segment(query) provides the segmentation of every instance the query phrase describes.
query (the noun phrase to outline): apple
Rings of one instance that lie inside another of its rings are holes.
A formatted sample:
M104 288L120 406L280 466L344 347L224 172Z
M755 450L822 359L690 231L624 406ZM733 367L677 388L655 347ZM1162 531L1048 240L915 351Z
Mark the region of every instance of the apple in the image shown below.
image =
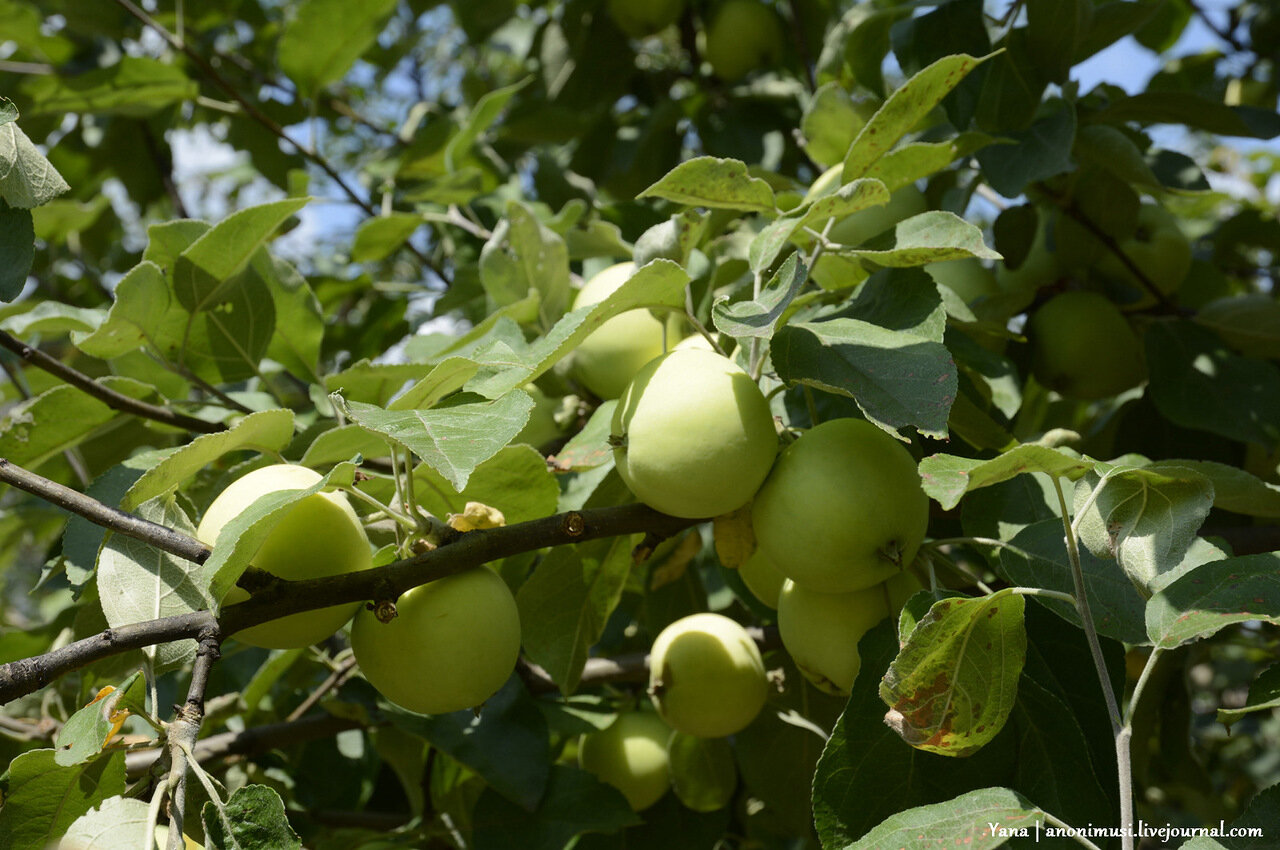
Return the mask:
M539 449L562 436L563 430L556 420L556 415L560 407L560 399L548 396L534 384L528 384L523 387L524 392L528 393L534 401L529 420L512 441L516 443L525 443Z
M316 493L294 504L269 534L252 558L252 565L285 580L299 580L339 575L371 567L371 549L361 522L343 493ZM215 546L224 527L259 498L278 491L308 489L323 477L310 468L289 464L278 464L259 468L239 478L217 496L206 511L195 534L202 543ZM332 635L354 615L359 603L349 603L290 615L235 633L236 639L263 648L281 649L307 647ZM235 586L223 598L224 606L250 598L248 592Z
M650 657L649 693L662 718L674 729L695 736L713 738L734 734L749 725L764 705L768 691L768 679L759 649L743 627L732 619L716 613L698 613L679 619L662 630L653 644Z
M1109 397L1135 386L1145 378L1146 372L1141 345L1136 335L1118 308L1102 295L1085 291L1070 291L1055 296L1033 313L1028 323L1027 333L1032 349L1031 372L1041 384L1067 397L1088 400Z
M516 666L521 642L520 622L516 602L505 582L490 568L479 567L410 589L397 600L397 616L388 623L380 622L374 612L364 608L356 614L351 633L351 646L364 677L388 700L408 710L423 714L441 714L478 706L500 689Z
M846 418L827 421L807 431L783 451L755 499L752 510L753 527L759 546L781 573L807 589L827 593L846 593L875 585L906 568L914 558L928 527L928 504L915 463L909 452L896 440L869 422Z
M781 23L773 9L756 0L726 0L719 8L707 29L703 54L716 76L728 82L735 81L748 73L777 63L783 51L783 33Z
M1048 228L1041 225L1036 231L1026 257L1016 269L1011 269L1003 262L997 263L995 277L1000 290L1009 294L1026 295L1029 299L1037 289L1055 282L1060 275L1059 265L1055 256L1048 248Z
M749 591L762 603L768 607L777 610L779 595L786 578L768 558L759 546L738 569L738 574Z
M1137 229L1132 236L1119 242L1119 248L1156 287L1162 295L1170 295L1177 290L1190 271L1192 260L1191 244L1181 230L1176 217L1163 207L1156 204L1143 204L1139 211ZM1101 255L1096 267L1101 274L1126 286L1126 293L1134 296L1128 306L1139 307L1152 306L1156 299L1114 252L1105 249Z
M860 668L858 642L865 633L890 614L884 585L876 585L847 593L825 593L807 589L788 578L781 591L777 607L779 632L784 646L802 673L821 690L836 695L848 695Z
M646 365L622 394L612 419L611 438L617 470L634 496L662 513L688 518L714 517L736 509L750 500L767 475L777 453L777 437L771 408L753 379L729 359L711 351L691 348L665 354Z
M928 210L927 202L922 192L913 184L906 184L893 192L886 204L860 210L842 218L833 225L828 233L829 241L848 246L858 246L896 226L899 222Z
M670 786L670 764L668 754L668 742L674 731L659 717L648 712L634 711L621 714L607 729L582 736L578 746L578 762L580 767L621 791L631 808L638 812L650 807L662 797Z
M579 344L573 353L569 366L573 377L598 397L605 400L617 398L641 367L664 352L664 324L647 309L635 309L623 312L609 319ZM576 296L572 307L576 309L602 302L634 274L636 267L630 262L610 266L591 277Z
M697 812L708 812L720 810L729 804L737 787L737 773L733 749L729 741L723 738L703 738L676 731L672 734L667 746L670 763L671 783L674 793L685 807Z
M980 298L996 295L1000 290L995 275L974 257L926 264L923 268L937 284L946 286L953 291L967 304L975 302Z
M633 38L642 38L655 33L675 23L684 11L685 0L609 0L608 9L615 22L624 33Z

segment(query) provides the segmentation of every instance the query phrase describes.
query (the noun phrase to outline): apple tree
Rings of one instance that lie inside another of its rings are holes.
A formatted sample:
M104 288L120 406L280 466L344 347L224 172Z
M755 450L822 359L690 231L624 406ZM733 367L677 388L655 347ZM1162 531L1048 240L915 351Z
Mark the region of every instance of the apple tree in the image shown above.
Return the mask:
M0 848L370 848L922 848L943 845L1180 846L1188 828L1226 827L1185 841L1194 850L1265 846L1280 836L1280 524L1280 113L1280 12L1268 0L655 0L207 0L0 0L0 627Z

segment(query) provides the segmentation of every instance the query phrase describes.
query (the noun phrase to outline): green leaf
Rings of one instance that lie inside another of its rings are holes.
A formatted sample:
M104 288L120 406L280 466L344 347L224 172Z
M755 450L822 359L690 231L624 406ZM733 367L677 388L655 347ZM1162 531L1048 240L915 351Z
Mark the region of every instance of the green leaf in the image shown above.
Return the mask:
M614 399L603 402L592 414L586 425L572 437L555 456L556 467L567 470L584 470L613 464L613 453L607 442L611 432L611 420L618 401Z
M1001 141L981 132L968 132L943 142L914 142L902 145L884 155L867 170L866 177L880 179L891 192L944 169L957 159L969 156L988 145Z
M402 246L415 231L423 224L423 218L419 215L411 213L390 213L392 214L367 219L357 228L351 252L351 261L356 262L374 262L384 259Z
M100 194L93 197L92 201L84 202L68 199L54 200L34 210L32 214L36 235L39 239L57 244L64 242L73 234L81 233L95 224L106 210L110 209L110 200L108 196Z
M843 161L843 180L848 181L865 176L872 165L895 146L900 139L914 128L973 69L990 57L976 58L967 54L959 54L939 59L913 76L891 94L881 107L862 128Z
M15 122L0 124L0 198L14 209L29 209L43 204L67 191L71 188L50 162L31 141Z
M179 302L191 313L210 309L225 296L226 284L247 266L255 253L288 218L305 206L310 198L289 198L239 210L205 232L177 256L173 272L173 288Z
M1141 151L1130 137L1115 127L1104 124L1089 124L1078 128L1074 153L1081 163L1104 168L1123 180L1149 191L1159 191L1162 186Z
M114 628L164 617L209 609L213 602L202 588L200 566L133 538L115 534L107 539L98 558L97 582L101 607L109 625ZM176 530L189 536L195 536L195 526L170 494L139 504L136 514L142 518ZM159 670L171 669L194 659L197 647L195 640L183 640L143 648Z
M555 513L559 494L559 490L555 477L547 467L546 459L536 450L526 445L510 445L476 467L463 490L458 491L439 473L424 464L416 468L414 474L418 505L442 520L448 513L461 513L468 501L476 501L500 510L509 524L532 520Z
M829 219L839 218L867 208L889 203L889 192L879 180L863 178L844 184L835 192L813 199L787 215L779 218L767 226L752 240L749 251L749 260L753 271L762 272L772 266L789 241L808 225L820 230Z
M564 312L570 301L570 277L568 249L560 235L541 223L527 206L512 201L507 207L505 218L499 222L480 254L480 277L486 292L496 305L505 306L521 300L532 290L540 294L540 313L545 327L549 326Z
M838 83L832 82L823 85L815 92L805 110L800 128L803 135L806 154L815 162L824 168L842 162L858 131L866 121L866 106L860 107Z
M777 331L771 343L771 359L780 378L788 384L804 384L854 399L868 419L891 431L913 425L923 434L945 437L949 410L957 390L957 371L949 353L941 341L945 326L945 312L935 285L922 271L882 273L865 282L850 306L837 317L787 325Z
M1026 130L1001 130L1001 139L1010 142L981 149L974 154L992 187L1004 197L1017 198L1030 183L1048 178L1072 169L1071 153L1076 131L1076 114L1073 106L1062 99L1053 98L1042 105L1035 120Z
M3 808L0 808L0 845L8 850L46 850L63 836L72 823L104 800L125 794L125 752L117 749L83 764L61 766L56 763L56 751L52 749L37 749L18 755L8 766L8 784Z
M1051 475L1078 478L1094 468L1094 462L1079 458L1075 453L1036 444L1022 444L988 461L943 454L936 454L923 459L919 465L924 491L947 511L958 505L965 493L1004 482L1024 473L1043 472Z
M19 117L19 113L15 104L9 99L4 97L0 97L0 126L16 121Z
M83 763L101 754L107 741L120 730L119 725L127 715L127 704L139 705L144 698L145 683L140 672L135 672L111 693L89 703L72 714L58 731L54 739L57 754L54 759L58 765L64 767Z
M330 399L356 424L382 436L411 451L426 464L437 471L457 489L461 490L476 467L493 456L511 441L527 422L533 406L533 400L524 392L513 391L493 401L459 399L456 404L425 410L387 410L358 402L348 402L335 393Z
M1002 845L1012 838L1036 836L1046 814L1018 793L1002 788L985 788L967 793L948 801L907 810L888 818L857 841L847 846L844 850L874 850L878 848L894 847L918 850L928 847L959 845L975 848L994 848Z
M1280 553L1272 552L1226 559L1201 565L1163 588L1152 596L1146 607L1147 633L1154 644L1161 648L1170 649L1190 641L1208 637L1228 625L1255 620L1280 625Z
M104 801L100 805L79 817L67 830L56 850L137 850L141 848L155 846L155 837L147 835L151 825L148 803L140 799L117 796Z
M1165 4L1166 0L1111 0L1096 5L1090 27L1074 58L1075 63L1079 63L1138 29L1147 21Z
M602 635L609 617L621 596L631 565L631 550L638 540L628 536L577 547L556 547L541 563L516 594L523 630L524 649L531 659L545 669L566 696L576 689L590 649Z
M1214 503L1212 482L1196 472L1169 461L1135 469L1121 466L1089 472L1076 483L1073 513L1081 542L1097 557L1117 560L1126 574L1139 587L1152 588L1162 575L1174 569L1182 562Z
M296 379L318 381L319 362L324 333L324 320L318 300L303 276L288 262L271 256L266 250L259 250L251 263L270 291L274 306L275 324L266 355L290 371Z
M121 510L130 511L142 503L172 491L221 457L234 451L251 450L262 452L278 452L287 446L294 436L294 413L287 409L273 409L250 414L225 431L198 436L169 455L158 464L146 471L125 495L120 504Z
M1076 54L1083 44L1092 23L1093 7L1091 0L1027 0L1027 40L1030 53L1043 77L1050 82L1061 84L1066 82Z
M535 811L527 812L490 788L482 792L473 812L473 847L477 850L508 850L514 846L529 850L562 850L575 836L590 832L610 833L641 822L639 817L630 809L620 792L578 769L556 764L551 767L546 790Z
M1055 518L1034 523L1017 533L999 553L999 572L1017 585L1047 589L1074 596L1075 588L1061 520ZM1097 558L1082 547L1079 552L1084 582L1096 628L1100 634L1131 644L1148 644L1143 623L1146 602L1125 574L1110 561ZM1034 601L1045 606L1072 624L1081 624L1074 605L1054 599L1036 597Z
M1016 27L1007 31L1006 35L999 43L1002 50L986 70L974 112L974 123L982 129L1002 134L1008 131L1026 129L1033 121L1048 83L1042 72L1029 40L1027 28Z
M393 725L426 740L434 747L477 773L494 790L526 811L534 812L546 789L551 769L551 757L547 724L539 708L517 677L513 676L498 692L486 700L478 714L469 709L441 715L428 716L393 710L389 714Z
M94 574L101 546L107 535L106 529L77 514L68 519L63 535L60 563L71 586L77 595ZM158 453L139 453L111 468L94 480L84 493L88 496L108 506L117 506L124 494L143 472L162 455Z
M1280 664L1273 664L1258 674L1251 684L1245 705L1239 708L1217 708L1217 720L1228 728L1248 714L1280 708Z
M362 54L371 47L397 5L395 0L371 0L354 5L342 0L305 0L294 6L295 14L284 26L277 46L277 57L280 67L305 95L313 96L325 86L342 78Z
M163 271L157 264L145 260L127 271L114 290L114 300L105 319L89 334L73 334L73 341L80 350L89 355L105 359L117 357L137 349L150 340L156 339L168 310L170 295Z
M1252 357L1280 359L1280 302L1273 297L1262 293L1235 295L1214 300L1200 308L1195 317L1197 323L1212 330L1241 354Z
M952 598L936 602L913 630L880 684L880 697L890 709L885 721L910 745L939 754L958 757L971 754L993 739L1003 726L1015 702L1027 644L1023 620L1024 600L1020 595L1001 592L981 599Z
M479 370L480 364L467 358L459 357L450 357L434 364L428 373L419 379L402 393L394 398L386 407L391 410L425 409L435 406L448 396L462 388Z
M95 308L83 308L51 301L40 301L29 311L9 316L0 322L0 329L20 338L32 334L57 334L69 332L90 332L97 328L106 316L105 311Z
M358 455L369 458L390 456L391 450L384 438L357 425L350 424L332 428L317 435L308 447L299 461L301 465L312 467L323 467L340 461L349 460Z
M101 401L70 385L60 384L10 408L0 420L0 456L16 464L30 468L36 468L53 456L74 447L90 437L101 427L120 415ZM144 396L148 388L130 379L106 377L99 382L136 398Z
M236 789L227 800L225 805L226 821L219 815L213 802L206 802L202 812L202 820L208 843L223 850L301 850L302 842L289 824L283 802L275 790L264 785L248 785Z
M1121 124L1132 121L1143 125L1158 124L1177 124L1207 131L1222 136L1270 139L1280 135L1280 115L1273 111L1247 106L1227 106L1220 101L1189 92L1167 91L1147 91L1114 101L1096 117L1104 123Z
M1244 470L1218 462L1179 459L1170 463L1193 471L1207 478L1212 483L1215 508L1251 516L1274 518L1280 517L1280 487L1266 483Z
M34 256L34 231L31 210L11 208L6 202L8 195L0 191L5 200L0 200L0 301L11 301L21 293L32 267ZM5 130L0 126L0 140Z
M198 84L179 67L146 57L125 56L116 64L71 76L49 75L36 78L26 91L32 101L28 115L78 113L95 113L137 117L147 117L168 106L192 100L198 95Z
M750 176L746 164L738 160L703 156L688 160L678 165L658 181L639 194L637 198L656 197L685 205L770 213L775 211L776 205L772 189L766 181Z
M1001 259L1000 254L985 246L981 229L950 212L942 211L929 211L913 216L898 223L895 227L895 243L893 249L879 250L840 248L838 253L868 260L884 267L914 267L936 262L973 257L985 259Z
M377 363L367 360L361 360L339 372L329 374L324 377L324 388L330 392L340 392L348 401L386 405L409 382L417 383L431 378L436 369L436 365L424 363ZM444 371L452 373L451 368Z
M717 329L736 339L755 338L768 339L773 335L786 310L807 280L807 269L797 254L792 253L778 271L765 285L757 299L729 303L727 299L717 301L712 307L712 318Z
M514 84L487 92L479 98L470 110L458 131L449 141L444 150L444 165L451 172L457 170L462 157L469 152L475 142L498 118L512 97L532 81L534 77L530 76Z

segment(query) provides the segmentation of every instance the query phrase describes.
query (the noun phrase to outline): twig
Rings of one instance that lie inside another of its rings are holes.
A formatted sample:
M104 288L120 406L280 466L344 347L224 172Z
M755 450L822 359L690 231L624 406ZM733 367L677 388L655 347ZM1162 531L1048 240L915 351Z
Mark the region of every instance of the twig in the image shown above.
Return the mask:
M154 165L167 195L173 205L175 213L181 218L190 218L189 213L173 178L173 167L172 158L161 148L149 126L141 122L141 137L148 154Z
M1194 0L1185 0L1186 4L1196 16L1200 18L1207 28L1237 51L1242 52L1251 51L1233 33L1218 26L1209 16L1206 11Z
M332 672L329 677L300 703L286 718L286 723L298 720L304 716L327 694L340 687L355 672L356 662L354 656L347 656Z
M204 699L210 672L215 661L220 657L219 640L214 633L201 638L185 703L177 708L177 717L168 725L168 741L171 763L168 785L170 789L170 826L168 850L182 850L184 829L188 757L193 751L204 714Z
M30 364L60 378L113 409L176 427L200 433L213 433L225 430L225 426L179 413L129 397L110 388L39 350L20 341L6 332L0 331L0 346L12 352Z
M1059 208L1070 217L1083 226L1111 252L1153 298L1162 310L1171 313L1179 313L1178 309L1143 270L1137 264L1120 245L1115 238L1070 203L1060 203Z

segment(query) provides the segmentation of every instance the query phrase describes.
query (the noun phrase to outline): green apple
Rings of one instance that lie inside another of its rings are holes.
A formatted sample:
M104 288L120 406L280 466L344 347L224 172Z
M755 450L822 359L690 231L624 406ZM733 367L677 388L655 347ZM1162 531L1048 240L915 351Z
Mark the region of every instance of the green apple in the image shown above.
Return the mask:
M518 659L521 640L520 621L515 599L503 580L488 567L479 567L410 589L397 602L397 616L388 623L379 622L374 612L364 608L356 614L351 633L351 645L364 677L388 700L406 709L423 714L441 714L478 706L500 689L512 672Z
M555 418L560 406L560 399L549 397L534 384L527 384L522 388L535 401L529 420L512 441L516 443L525 443L539 449L560 437L564 431Z
M783 586L778 603L778 627L783 644L802 673L822 691L848 696L860 667L858 642L865 633L890 614L883 585L876 585L848 593L826 593L810 590L788 579Z
M609 319L585 339L573 352L570 367L572 375L592 393L605 400L617 398L641 367L664 352L664 324L647 309L636 309L623 312ZM613 265L592 276L577 294L573 305L576 309L601 302L614 292L634 274L636 267L630 262Z
M1135 386L1145 378L1146 371L1140 342L1120 310L1101 294L1083 291L1070 291L1055 296L1038 309L1028 321L1027 333L1032 349L1031 372L1041 384L1067 397L1086 400L1109 397Z
M803 434L781 453L771 473L757 494L752 509L753 527L758 545L782 574L810 590L829 593L845 593L871 587L909 566L926 534L929 506L912 456L898 441L867 421L844 418L826 421Z
M846 216L833 224L828 233L828 239L833 242L853 247L858 246L895 227L899 222L928 210L927 202L922 192L913 184L907 184L895 190L886 204L863 209Z
M759 546L738 569L738 574L749 591L762 603L768 607L777 610L779 595L786 578L768 558Z
M695 736L713 738L734 734L749 725L764 705L768 691L768 679L759 649L743 627L732 619L716 613L700 613L681 618L663 629L653 644L650 657L649 693L662 718L674 729Z
M650 807L665 794L670 785L670 764L668 754L668 741L674 731L658 716L647 712L636 711L621 714L607 729L582 736L578 746L578 762L580 767L621 791L631 808L638 812Z
M633 38L642 38L655 33L675 23L683 12L686 0L609 0L608 9L615 22L624 33Z
M299 580L339 575L369 568L372 560L369 542L360 521L343 493L316 493L296 502L275 526L253 556L252 565L285 580ZM198 540L214 547L224 527L259 498L275 492L310 488L323 477L309 468L291 464L278 464L257 469L236 480L213 500L195 532ZM354 613L359 603L349 603L290 615L236 633L236 639L255 646L280 649L305 647L333 635ZM234 586L222 601L224 605L246 600L250 594Z
M715 14L706 32L703 56L710 64L714 73L723 80L732 82L752 71L771 66L778 62L783 50L783 33L781 23L773 9L757 0L726 0Z
M777 436L771 409L755 382L731 360L708 350L690 348L663 355L645 366L622 394L613 416L610 438L619 475L639 500L664 513L685 518L715 517L738 508L749 501L766 477L777 453Z
M1119 242L1119 248L1156 287L1164 295L1170 295L1177 290L1187 276L1192 264L1192 250L1175 217L1161 205L1144 203L1139 212L1137 229L1132 236ZM1102 252L1096 268L1103 275L1126 286L1126 293L1133 296L1128 306L1143 307L1155 304L1155 298L1114 252L1107 250Z
M674 732L667 745L671 774L671 786L677 797L684 806L696 812L708 812L720 810L729 804L737 787L737 773L733 747L727 739L698 737L681 732Z

